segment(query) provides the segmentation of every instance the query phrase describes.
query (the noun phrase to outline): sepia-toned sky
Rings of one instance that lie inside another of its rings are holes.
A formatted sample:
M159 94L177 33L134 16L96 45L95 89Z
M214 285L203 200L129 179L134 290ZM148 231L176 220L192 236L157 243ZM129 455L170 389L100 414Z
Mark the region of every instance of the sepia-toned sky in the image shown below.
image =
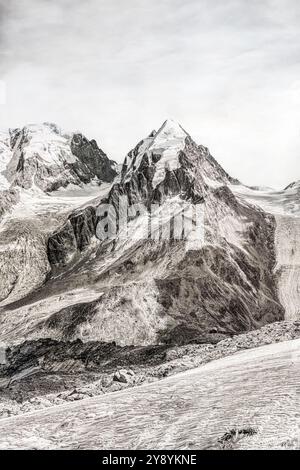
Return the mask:
M17 127L33 122L53 121L68 131L80 130L89 138L96 138L100 146L115 160L122 161L126 153L142 138L161 125L166 118L176 119L198 143L208 146L214 156L230 174L247 184L283 187L300 177L300 4L297 0L44 0L0 0L0 127Z

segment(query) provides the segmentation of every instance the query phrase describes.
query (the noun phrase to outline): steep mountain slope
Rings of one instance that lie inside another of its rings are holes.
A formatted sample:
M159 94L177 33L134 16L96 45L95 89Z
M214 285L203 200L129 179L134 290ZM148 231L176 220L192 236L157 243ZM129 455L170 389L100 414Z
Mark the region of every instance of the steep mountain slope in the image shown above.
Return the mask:
M201 336L203 340L210 334L230 334L249 330L283 318L283 309L279 302L273 271L275 267L275 218L256 207L236 198L229 186L235 186L239 183L230 177L213 158L205 147L197 145L177 123L166 121L161 128L139 143L126 157L120 176L105 196L68 213L67 219L60 221L46 237L48 265L47 282L38 289L15 298L11 296L1 314L2 340L19 341L28 338L49 337L61 340L72 340L78 338L84 340L115 341L119 344L146 344L164 342L182 342ZM204 236L191 239L190 235L195 233L195 221L176 234L174 217L199 207L204 217L200 231ZM100 215L102 204L109 204L118 216L117 227L119 231L110 239L102 240L99 225L105 215ZM139 203L141 210L130 216L126 234L120 225L119 197L125 198L129 206ZM81 296L91 302L90 307L80 311ZM149 237L149 218L154 227ZM72 327L66 331L66 322L72 323Z
M295 319L300 318L300 182L294 182L285 189L281 191L268 190L254 190L241 186L232 186L232 189L238 197L264 209L267 212L273 215L276 221L275 239L276 261L276 266L275 270L280 302L285 307L285 319Z
M221 331L233 332L251 328L280 317L283 312L277 300L272 274L275 261L274 252L274 220L262 212L238 203L227 185L234 182L211 157L207 149L197 146L186 132L174 122L168 120L158 132L139 144L129 155L124 164L121 181L113 186L107 200L118 211L119 196L125 196L130 203L142 203L149 208L151 204L160 204L162 214L166 213L170 204L174 204L179 196L180 200L192 205L202 204L205 220L205 240L194 250L186 240L158 240L127 241L116 239L113 244L117 259L117 267L110 263L109 270L110 282L117 275L117 283L127 282L126 296L129 300L129 306L124 301L119 308L126 317L131 309L130 298L137 300L137 312L145 316L149 308L167 320L166 337L163 331L160 339L169 340L193 336L197 332L209 331L214 328ZM111 317L111 292L101 298L101 306ZM115 301L124 295L123 288L116 287L113 292ZM150 300L147 291L150 285L154 295L153 303L147 306L143 299ZM140 216L140 224L134 223L133 234L144 224L144 218ZM125 267L130 258L130 275Z
M81 134L66 135L53 124L33 125L0 133L0 301L9 302L21 298L44 283L51 269L47 254L47 241L50 234L68 219L69 214L76 208L100 196L116 176L115 163L109 159L94 141L89 141Z

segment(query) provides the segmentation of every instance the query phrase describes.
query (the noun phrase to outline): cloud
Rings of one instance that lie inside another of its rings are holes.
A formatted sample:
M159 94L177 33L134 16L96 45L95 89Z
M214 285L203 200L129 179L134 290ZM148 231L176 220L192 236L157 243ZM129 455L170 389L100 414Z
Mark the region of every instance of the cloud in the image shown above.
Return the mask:
M300 169L297 163L300 147L300 86L298 78L300 74L300 41L298 32L300 23L300 3L296 0L227 0L184 0L131 0L125 3L121 0L33 0L4 2L0 0L1 25L0 48L0 79L6 82L6 104L0 106L1 125L18 126L37 121L54 121L68 129L80 129L90 138L95 137L107 152L120 161L132 146L167 117L172 117L182 123L198 142L209 146L212 152L230 173L249 184L262 184L285 186L296 177L300 179Z

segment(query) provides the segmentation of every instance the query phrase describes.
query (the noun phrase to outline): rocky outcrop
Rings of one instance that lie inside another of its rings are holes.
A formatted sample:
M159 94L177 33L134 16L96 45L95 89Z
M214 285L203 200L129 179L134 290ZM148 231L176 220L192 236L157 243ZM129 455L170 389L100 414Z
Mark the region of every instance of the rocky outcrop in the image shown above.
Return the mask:
M113 379L114 381L127 384L128 383L130 383L134 375L134 372L131 370L122 369L120 370L119 370L114 374Z
M72 213L63 227L59 229L49 237L47 247L48 258L50 263L53 267L64 266L78 253L82 252L90 244L93 237L95 237L97 220L95 207L90 206Z
M300 181L296 181L291 183L285 188L285 192L287 190L293 189L300 190Z
M115 178L117 174L115 169L117 164L108 158L106 154L98 147L97 143L94 139L90 141L84 136L78 133L77 134L73 134L70 146L72 152L85 167L89 169L91 178L98 177L99 181L111 182Z
M28 222L24 221L21 223L12 220L7 223L1 232L0 243L0 302L10 297L11 301L25 296L30 292L43 284L50 270L46 249L46 240L44 235L40 232L38 223Z
M19 192L15 189L7 189L9 190L0 191L0 222L2 218L8 211L9 213L15 205L16 205L20 198Z

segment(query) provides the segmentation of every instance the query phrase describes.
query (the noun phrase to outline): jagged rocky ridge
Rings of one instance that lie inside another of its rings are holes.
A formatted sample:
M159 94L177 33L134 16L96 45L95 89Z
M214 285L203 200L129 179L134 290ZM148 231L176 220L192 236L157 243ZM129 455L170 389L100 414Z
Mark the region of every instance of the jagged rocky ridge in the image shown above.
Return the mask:
M285 189L286 190L293 189L300 190L300 181L296 181L294 182L289 184Z
M169 259L169 266L153 276L158 293L159 313L169 316L169 327L160 333L163 341L178 341L204 331L235 332L250 329L269 321L282 318L283 312L278 300L272 272L275 263L274 242L274 218L247 205L239 203L227 185L238 182L230 177L211 156L205 147L196 145L188 134L173 123L167 121L159 132L155 135L149 149L141 155L140 162L136 165L140 153L141 143L133 152L131 166L136 166L135 171L131 173L126 159L122 172L121 183L114 185L110 192L108 201L114 205L120 194L126 194L130 202L157 203L163 204L168 198L179 194L181 198L192 203L203 203L205 212L205 244L201 249L186 251L184 241L167 244L163 242L158 244L147 243L151 258L159 265L159 258L163 257ZM166 167L164 173L157 178L157 167L165 152L163 145L164 139L169 140L169 133L173 138L173 134L183 134L184 144L178 153L178 161L173 168ZM140 263L147 263L147 255L142 254L146 246L134 247L130 268L131 272L138 271ZM156 145L156 138L163 140Z
M116 175L116 165L97 145L95 140L89 141L81 133L65 134L54 124L45 123L41 125L30 125L20 129L12 129L0 135L0 219L1 223L0 246L0 301L8 302L25 296L30 292L43 284L51 269L47 254L47 239L54 229L64 224L69 214L85 200L93 199L92 195L101 194L102 186L109 185ZM72 188L74 197L65 197L64 193L60 196L57 190Z
M27 189L35 186L44 191L50 192L72 184L77 185L90 182L94 179L107 182L112 181L116 175L115 165L98 146L95 140L90 141L80 133L65 134L54 124L45 123L40 126L30 125L20 129L9 129L9 139L6 143L8 148L7 153L9 160L5 168L1 169L2 174L7 180L11 187L21 187Z
M43 238L43 256L47 257L38 290L32 289L6 303L2 316L3 326L9 317L15 318L13 329L6 325L2 338L6 340L48 337L59 340L114 341L121 345L130 344L180 343L196 338L200 335L232 334L257 328L269 322L283 319L284 311L278 299L274 270L276 264L274 243L275 221L273 216L236 197L230 189L239 182L230 177L211 156L207 148L197 145L181 127L172 121L166 121L161 128L142 141L126 157L121 173L107 194L100 198L101 203L111 203L118 212L118 198L125 195L129 203L142 203L149 209L152 203L160 204L162 211L175 201L187 204L203 204L205 216L205 242L196 249L189 247L185 240L121 239L118 235L112 240L101 241L96 239L96 228L100 218L96 215L99 198L66 214L52 232L48 231ZM143 227L143 217L137 217L131 221L134 231ZM28 321L26 329L16 319L21 314ZM66 331L65 322L66 317L70 324ZM83 302L91 307L83 307Z
M125 241L118 239L99 243L95 251L82 256L77 265L68 270L72 285L78 285L79 279L83 282L96 284L102 294L97 307L85 322L84 316L78 328L69 339L78 337L97 340L113 339L122 344L143 344L159 342L180 342L189 340L204 332L233 333L249 330L284 317L284 313L278 299L273 271L275 266L274 234L275 230L275 219L269 214L237 199L228 186L239 183L229 176L213 158L205 147L197 145L181 127L168 120L157 133L152 132L149 137L140 142L126 157L119 180L112 187L107 197L101 202L112 204L118 213L119 196L126 196L129 204L142 203L149 208L155 202L163 207L175 198L194 204L202 203L205 210L205 243L201 248L188 250L185 240L156 240L146 239ZM70 216L63 228L52 235L48 241L48 257L54 270L63 269L68 263L70 253L82 252L89 244L95 233L98 220L95 208L89 207ZM47 334L62 336L58 326L56 332L47 330ZM134 230L139 229L144 222L134 221Z

